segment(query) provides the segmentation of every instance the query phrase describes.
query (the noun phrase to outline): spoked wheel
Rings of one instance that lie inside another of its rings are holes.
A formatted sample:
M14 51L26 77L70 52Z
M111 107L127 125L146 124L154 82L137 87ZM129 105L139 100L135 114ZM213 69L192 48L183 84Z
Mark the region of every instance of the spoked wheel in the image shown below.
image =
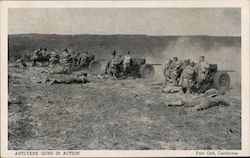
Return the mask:
M140 69L141 77L144 78L152 78L154 75L154 67L152 65L148 64L146 64L142 65L142 67Z
M89 65L89 69L92 73L97 74L99 74L101 71L101 63L99 61L95 60L94 60L92 61L91 61Z
M225 91L229 89L230 83L230 78L228 73L226 72L217 72L214 77L214 86L218 89Z

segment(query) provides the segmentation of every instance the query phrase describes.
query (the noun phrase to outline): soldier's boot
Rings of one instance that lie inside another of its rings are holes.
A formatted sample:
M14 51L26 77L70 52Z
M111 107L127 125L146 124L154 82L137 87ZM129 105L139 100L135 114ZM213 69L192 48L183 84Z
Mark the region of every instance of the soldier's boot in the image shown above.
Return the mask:
M230 106L231 104L231 103L227 101L224 97L220 96L216 96L218 97L215 97L212 103L213 103L213 107L215 105L220 106L218 105L226 106Z

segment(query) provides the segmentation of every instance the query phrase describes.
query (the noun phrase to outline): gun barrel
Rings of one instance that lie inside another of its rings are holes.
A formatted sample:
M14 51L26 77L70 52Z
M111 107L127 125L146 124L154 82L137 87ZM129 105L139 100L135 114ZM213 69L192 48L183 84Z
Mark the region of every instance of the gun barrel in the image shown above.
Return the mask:
M235 72L235 70L220 70L218 71L229 72Z
M152 65L163 65L161 64L149 64Z

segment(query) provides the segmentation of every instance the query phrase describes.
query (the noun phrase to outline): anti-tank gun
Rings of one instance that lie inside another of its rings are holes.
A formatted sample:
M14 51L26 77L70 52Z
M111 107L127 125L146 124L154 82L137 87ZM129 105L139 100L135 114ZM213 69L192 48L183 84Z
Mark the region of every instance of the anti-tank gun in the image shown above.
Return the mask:
M236 72L233 70L218 70L218 68L217 64L209 64L207 79L206 80L211 83L211 86L217 89L225 91L229 89L230 87L230 79L229 72Z
M125 77L143 78L151 78L153 77L155 72L154 67L153 65L160 65L162 64L150 64L146 63L146 59L132 58L131 57L130 64L130 65L127 71L127 72L124 73L122 67L123 66L122 63L119 65L118 66L119 75L120 77L127 76ZM108 61L105 59L94 59L89 65L89 70L93 73L100 73L101 71L103 61Z
M154 75L155 71L153 65L154 64L150 64L146 63L146 59L144 59L132 58L131 60L129 69L126 75L128 76L132 76L142 78L152 78Z

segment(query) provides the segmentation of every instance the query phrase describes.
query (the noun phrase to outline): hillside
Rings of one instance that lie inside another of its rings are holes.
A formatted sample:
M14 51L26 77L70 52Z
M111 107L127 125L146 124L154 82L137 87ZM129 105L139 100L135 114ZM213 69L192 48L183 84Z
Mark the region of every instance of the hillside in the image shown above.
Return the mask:
M51 35L29 34L24 34L22 35L9 35L9 52L14 54L25 51L32 51L38 48L43 48L45 47L57 49L69 48L73 48L76 50L81 52L86 51L97 54L101 56L104 56L111 51L116 50L121 53L123 53L129 50L137 56L145 56L149 55L154 56L162 55L162 53L166 52L171 49L177 45L186 49L190 48L195 47L199 48L201 52L206 52L216 48L223 47L240 47L240 37L224 37L202 36L157 36L135 35L70 35ZM193 51L188 53L194 53Z

